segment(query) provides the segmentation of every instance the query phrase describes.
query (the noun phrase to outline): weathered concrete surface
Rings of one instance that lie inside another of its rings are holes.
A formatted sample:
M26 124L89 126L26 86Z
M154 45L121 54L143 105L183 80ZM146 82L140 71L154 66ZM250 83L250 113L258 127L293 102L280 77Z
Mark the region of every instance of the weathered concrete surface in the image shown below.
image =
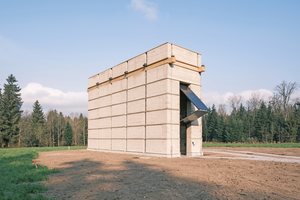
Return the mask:
M88 106L89 120L89 141L88 148L95 150L110 150L116 152L131 152L168 157L176 157L180 156L180 148L184 148L188 156L195 156L202 155L202 138L201 119L196 120L186 128L185 135L185 141L180 141L180 83L187 84L200 98L201 92L201 74L193 69L201 66L201 55L197 53L170 43L165 43L96 75L89 78L89 87L95 86L97 83L102 85L89 91L89 102ZM145 66L160 62L171 57L175 56L177 62L184 63L184 65L163 63L147 70L143 70ZM190 104L186 109L189 112L193 112L196 108ZM190 66L190 68L183 67ZM128 77L126 73L130 74Z

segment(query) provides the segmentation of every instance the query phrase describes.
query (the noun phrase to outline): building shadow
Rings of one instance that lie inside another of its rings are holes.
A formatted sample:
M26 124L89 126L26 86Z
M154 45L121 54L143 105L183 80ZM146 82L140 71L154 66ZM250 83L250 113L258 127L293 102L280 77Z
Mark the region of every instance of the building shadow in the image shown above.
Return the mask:
M218 185L212 183L197 181L197 178L190 179L172 174L168 171L154 164L142 162L138 157L133 157L122 160L114 161L106 160L102 162L88 159L84 159L72 162L65 162L61 164L68 167L60 169L61 173L54 174L50 175L50 180L40 183L50 188L42 195L56 199L91 199L89 200L104 199L114 200L121 199L185 199L189 200L200 199L227 199L229 197L216 191L223 189ZM230 196L230 199L257 199L252 196L242 196L236 193L236 196ZM263 197L266 195L256 193L256 197Z

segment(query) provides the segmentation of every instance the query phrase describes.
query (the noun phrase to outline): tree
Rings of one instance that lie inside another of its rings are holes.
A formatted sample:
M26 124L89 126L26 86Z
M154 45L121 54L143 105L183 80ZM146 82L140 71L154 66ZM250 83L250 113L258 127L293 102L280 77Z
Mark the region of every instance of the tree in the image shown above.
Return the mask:
M62 112L60 112L57 119L57 130L58 128L57 132L58 136L57 139L58 137L58 141L57 145L58 144L57 146L60 146L61 144L61 140L62 136L65 126L65 120L63 115Z
M208 127L208 133L210 141L217 141L218 139L217 131L218 127L217 113L215 107L215 105L213 105L211 111L209 116L208 114L208 119L207 123Z
M64 137L66 142L66 146L67 144L68 146L72 145L73 139L73 133L72 128L69 122L70 121L67 121L64 133Z
M38 142L36 138L32 139L32 136L35 134L32 134L32 130L31 126L32 120L32 114L27 110L25 110L22 114L21 121L20 119L19 126L19 130L20 128L19 135L19 147L23 146L28 147L32 147L37 146Z
M247 101L248 108L252 111L256 112L256 110L258 110L260 106L263 101L259 92L254 92L251 94L251 98Z
M242 96L240 95L233 95L228 97L228 101L232 109L233 114L234 113L236 112L238 107L239 107L242 100Z
M2 128L3 128L3 142L5 147L9 147L10 144L13 145L16 143L18 136L19 132L19 128L18 126L21 116L22 111L21 109L22 103L21 94L19 93L21 89L16 83L17 81L15 77L11 74L6 80L7 80L7 84L4 84L4 92L2 96L2 100L3 112L4 120Z
M31 140L33 141L37 141L32 145L37 146L44 146L42 143L44 142L45 124L45 117L41 106L38 101L39 100L36 100L33 106L32 119L31 123L32 133Z
M3 138L4 140L4 123L5 119L4 112L3 101L1 87L0 89L0 147L4 148L3 147L4 143Z
M291 96L300 86L299 84L295 82L291 83L287 83L286 81L283 81L281 84L277 85L276 86L274 89L279 95L281 99L283 104L283 108L285 116L285 122L287 119L288 114L287 109L290 99Z
M57 127L57 122L58 114L56 110L50 110L47 115L47 130L49 134L48 137L48 146L57 146L57 140L58 142L57 135L58 137L57 132L58 128Z

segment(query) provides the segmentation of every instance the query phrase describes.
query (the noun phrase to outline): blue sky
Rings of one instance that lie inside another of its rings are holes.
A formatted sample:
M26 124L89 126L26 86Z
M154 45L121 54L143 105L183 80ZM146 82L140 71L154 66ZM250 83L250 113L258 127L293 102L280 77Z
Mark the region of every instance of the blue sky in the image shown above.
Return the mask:
M161 44L166 42L170 42L192 50L202 54L202 64L206 65L207 70L202 76L203 93L202 98L208 105L226 103L226 99L229 95L238 94L243 95L245 101L253 91L260 92L266 96L271 95L275 86L285 80L289 82L299 82L300 66L300 1L252 0L213 0L209 1L195 0L186 1L178 0L167 1L149 0L74 1L54 1L31 1L0 0L0 88L10 74L15 75L23 91L22 95L24 102L23 109L31 110L33 102L38 99L46 112L50 107L66 114L73 112L82 112L87 115L87 95L86 91L89 77ZM295 97L300 96L299 91Z

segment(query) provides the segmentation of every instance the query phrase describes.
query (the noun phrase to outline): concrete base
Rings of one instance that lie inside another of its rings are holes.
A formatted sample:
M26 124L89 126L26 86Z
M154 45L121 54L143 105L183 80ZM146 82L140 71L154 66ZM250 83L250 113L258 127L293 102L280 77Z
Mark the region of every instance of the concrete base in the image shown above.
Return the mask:
M150 156L161 157L172 158L176 158L181 157L181 154L172 154L174 155L166 154L162 154L146 153L131 152L119 151L106 150L102 150L87 148L87 150L94 151L96 151L110 153L126 154L137 155Z
M203 156L203 152L189 152L185 155L189 157Z

